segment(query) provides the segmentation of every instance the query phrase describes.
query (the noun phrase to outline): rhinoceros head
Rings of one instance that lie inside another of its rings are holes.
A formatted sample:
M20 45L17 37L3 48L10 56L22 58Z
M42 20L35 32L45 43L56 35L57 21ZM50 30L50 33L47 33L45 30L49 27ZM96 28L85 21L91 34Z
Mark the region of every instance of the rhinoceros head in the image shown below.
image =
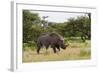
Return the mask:
M66 45L63 38L58 40L60 41L58 42L60 47L63 49L67 49L65 48L69 45L68 44Z

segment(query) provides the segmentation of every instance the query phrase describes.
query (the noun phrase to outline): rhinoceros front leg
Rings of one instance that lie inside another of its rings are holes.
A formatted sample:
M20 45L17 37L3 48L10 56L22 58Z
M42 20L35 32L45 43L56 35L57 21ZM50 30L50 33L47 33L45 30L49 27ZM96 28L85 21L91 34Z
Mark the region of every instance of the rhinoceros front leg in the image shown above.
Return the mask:
M58 50L59 52L60 50L60 49L59 45L56 45L56 47Z

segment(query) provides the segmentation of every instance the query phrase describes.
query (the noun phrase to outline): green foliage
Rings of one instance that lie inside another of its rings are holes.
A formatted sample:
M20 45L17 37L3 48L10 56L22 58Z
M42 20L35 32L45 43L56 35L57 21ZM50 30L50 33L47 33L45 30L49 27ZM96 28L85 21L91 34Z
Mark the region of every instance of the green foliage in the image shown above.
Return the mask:
M24 51L33 50L34 51L36 47L35 48L36 43L32 42L28 43L23 43L23 49Z
M40 20L40 16L39 18L38 14L29 12L28 10L23 10L23 42L26 42L24 43L31 41L32 41L32 36L33 38L32 34L33 35L32 33L34 33L33 30L32 26L35 25L39 24L37 23L32 23L36 21L36 20Z
M66 24L62 23L55 23L57 24L50 25L50 27L52 30L53 31L57 32L58 33L64 37L66 37L66 33L65 35L66 31L66 27L65 29Z
M68 31L68 35L71 36L76 37L80 36L83 41L85 42L86 39L91 39L91 23L88 17L84 16L80 16L80 17L75 18L77 19L74 18L70 18L67 23L66 28L67 28L66 31Z

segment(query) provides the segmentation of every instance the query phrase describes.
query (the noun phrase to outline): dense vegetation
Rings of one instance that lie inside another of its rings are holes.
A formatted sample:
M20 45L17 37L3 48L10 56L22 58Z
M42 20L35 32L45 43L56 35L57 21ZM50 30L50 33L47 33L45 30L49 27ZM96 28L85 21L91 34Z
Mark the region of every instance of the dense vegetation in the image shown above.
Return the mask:
M91 17L89 13L88 15L90 16L80 16L76 18L69 18L69 20L65 22L62 23L48 22L48 27L44 28L45 27L41 26L41 24L45 24L47 22L45 21L40 19L39 14L35 13L31 13L31 12L27 10L23 10L23 43L32 44L36 45L35 44L36 42L38 37L42 34L49 32L56 32L60 34L66 38L69 39L69 38L73 39L73 36L76 40L78 38L82 40L84 43L86 40L90 40L91 38L91 21L90 17Z

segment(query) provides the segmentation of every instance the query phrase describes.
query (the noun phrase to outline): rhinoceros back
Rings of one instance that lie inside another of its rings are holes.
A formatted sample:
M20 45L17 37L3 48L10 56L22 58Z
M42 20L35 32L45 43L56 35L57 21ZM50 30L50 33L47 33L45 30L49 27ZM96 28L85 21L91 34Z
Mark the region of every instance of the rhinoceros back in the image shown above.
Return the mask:
M48 46L54 44L55 44L59 41L57 40L62 40L62 38L59 34L55 33L49 33L47 34L42 35L38 38L37 43L39 45L44 46Z

